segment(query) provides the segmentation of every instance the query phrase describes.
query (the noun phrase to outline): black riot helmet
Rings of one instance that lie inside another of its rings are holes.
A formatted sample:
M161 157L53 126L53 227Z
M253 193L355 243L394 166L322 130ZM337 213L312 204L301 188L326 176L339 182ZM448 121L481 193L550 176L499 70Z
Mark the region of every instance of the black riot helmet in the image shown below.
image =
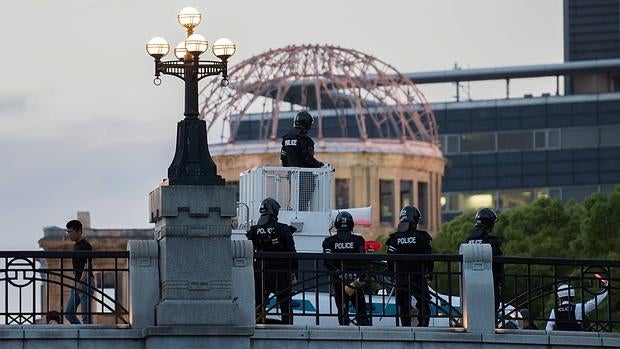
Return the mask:
M337 230L340 231L344 230L345 231L352 231L353 227L354 227L354 223L352 215L346 211L343 211L339 212L335 219L334 225Z
M412 223L415 229L416 228L422 217L421 213L417 207L409 205L402 208L400 215L400 222L397 227L398 232L406 232L409 228Z
M487 228L490 230L492 229L495 223L498 219L496 214L492 209L488 208L482 208L476 213L475 220L477 226L482 226Z
M271 217L277 218L279 210L281 206L275 199L268 197L262 201L259 210L259 212L261 215L256 225L263 225L268 223Z
M306 111L301 111L295 116L294 121L294 127L296 128L300 128L308 132L311 128L313 123L313 117Z

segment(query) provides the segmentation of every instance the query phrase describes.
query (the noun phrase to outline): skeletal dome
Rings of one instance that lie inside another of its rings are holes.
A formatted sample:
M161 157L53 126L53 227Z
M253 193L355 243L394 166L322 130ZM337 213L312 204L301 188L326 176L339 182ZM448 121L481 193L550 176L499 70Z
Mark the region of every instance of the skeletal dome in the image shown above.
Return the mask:
M229 69L230 84L227 88L221 87L217 79L212 79L201 91L201 117L207 120L208 130L217 129L214 125L225 123L221 137L222 143L235 143L241 122L250 118L256 122L255 140L274 140L280 137L279 127L292 127L291 115L301 110L308 110L315 118L313 130L317 139L344 138L365 140L375 138L399 139L403 142L409 140L436 143L438 138L435 118L425 98L414 83L388 64L369 55L354 50L331 46L303 45L270 50L241 62Z

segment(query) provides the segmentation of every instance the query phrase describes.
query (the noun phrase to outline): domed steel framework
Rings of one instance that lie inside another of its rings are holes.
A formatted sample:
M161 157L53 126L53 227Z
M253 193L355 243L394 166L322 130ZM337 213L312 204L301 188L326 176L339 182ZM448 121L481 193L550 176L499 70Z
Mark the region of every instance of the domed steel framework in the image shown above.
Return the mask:
M209 130L215 130L214 125L226 121L226 132L222 131L222 142L234 143L241 122L245 116L252 115L252 120L258 120L257 138L275 140L282 135L277 134L280 114L291 111L310 110L315 118L318 139L355 137L364 140L371 138L385 138L431 142L437 142L437 128L434 116L423 95L412 82L386 63L373 57L355 50L331 46L305 45L274 49L248 59L230 68L229 73L231 83L228 88L220 86L219 82L212 81L201 90L204 99L201 108L201 117L207 121Z

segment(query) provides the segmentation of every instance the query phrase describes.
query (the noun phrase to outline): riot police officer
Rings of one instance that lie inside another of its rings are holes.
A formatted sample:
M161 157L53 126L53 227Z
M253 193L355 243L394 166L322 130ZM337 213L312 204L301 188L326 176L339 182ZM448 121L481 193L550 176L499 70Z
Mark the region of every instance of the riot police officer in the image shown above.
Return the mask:
M367 276L364 272L363 266L359 265L355 266L351 261L337 260L333 260L325 259L324 266L332 272L332 284L334 297L338 313L338 320L340 325L349 325L349 303L354 303L356 311L356 321L358 326L367 326L371 325L371 320L366 311L366 304L364 294L364 287L367 280ZM364 253L365 240L362 236L354 235L352 231L354 224L351 214L345 211L341 211L336 217L334 225L338 233L323 240L322 247L324 253Z
M605 290L584 304L580 303L575 304L573 301L575 294L574 288L567 284L563 284L558 287L557 292L558 305L552 309L545 329L548 331L554 330L573 331L581 331L585 328L583 321L586 314L592 311L607 297L608 291L608 280L600 280L601 283Z
M324 166L323 162L318 161L314 156L314 142L308 135L313 123L313 117L306 111L301 111L294 117L294 127L287 133L283 137L280 157L282 166L288 167L318 168ZM299 200L299 210L304 211L308 210L310 201L314 192L315 179L313 173L302 171L300 173Z
M428 327L430 318L430 303L427 276L431 275L433 270L433 261L391 261L388 266L395 276L396 302L399 308L400 318L403 326L410 327L412 323L411 304L411 297L415 295L417 312L418 327ZM391 234L386 243L388 254L431 254L431 237L428 232L416 229L421 219L421 212L414 206L405 206L400 213L400 222L395 233Z
M491 208L482 208L476 213L475 220L475 225L469 236L466 239L464 243L471 244L490 244L491 246L493 257L504 255L501 249L501 240L497 237L490 234L496 221L498 220L496 213ZM494 297L496 313L499 309L501 300L501 295L504 283L504 268L503 264L493 262Z
M283 259L266 259L254 260L255 279L255 298L257 314L257 322L263 322L265 305L270 293L274 293L282 313L282 323L293 324L293 315L291 307L291 300L292 272L296 272L298 261ZM252 226L247 233L247 238L253 242L254 251L279 252L296 252L293 235L295 228L278 222L278 215L280 207L279 203L273 198L267 198L262 201L259 211L261 215L256 225Z

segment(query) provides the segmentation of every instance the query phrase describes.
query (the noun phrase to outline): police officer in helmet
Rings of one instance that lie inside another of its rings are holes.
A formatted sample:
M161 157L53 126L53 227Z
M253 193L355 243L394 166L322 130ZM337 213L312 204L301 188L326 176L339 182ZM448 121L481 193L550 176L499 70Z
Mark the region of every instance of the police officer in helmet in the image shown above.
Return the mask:
M314 142L308 135L313 123L313 117L306 111L301 111L294 117L294 127L287 133L283 136L280 160L283 167L291 167L318 168L324 166L323 162L317 160L314 156ZM300 174L299 210L303 211L307 211L314 191L315 179L313 173L301 171Z
M584 319L586 314L594 310L598 305L604 301L608 293L608 280L600 280L601 286L606 289L584 304L580 303L574 303L575 290L568 284L563 284L558 287L557 292L557 306L551 312L545 329L548 331L554 330L573 331L580 331L584 330Z
M328 270L332 271L332 280L333 293L338 313L338 320L340 325L349 325L349 303L353 303L356 310L356 321L358 326L367 326L371 325L371 319L366 310L366 306L364 294L364 287L367 280L367 276L364 271L364 267L359 265L355 266L353 261L324 259L324 265ZM338 233L323 240L322 247L324 253L365 253L365 241L363 237L353 234L352 230L354 226L353 218L350 213L341 210L336 217L334 225Z
M402 326L411 327L412 323L411 299L413 295L416 299L418 327L428 327L430 318L430 302L427 278L433 274L433 261L390 261L388 265L390 271L394 273L396 292L396 302L398 306ZM405 206L400 213L400 220L395 233L391 234L386 243L388 254L431 254L431 237L428 232L416 229L422 216L419 210L414 206Z
M282 323L293 324L293 315L291 307L291 288L292 284L291 273L297 271L298 260L276 259L255 259L254 263L255 277L255 301L257 313L257 323L265 322L264 311L270 293L274 293L282 314ZM272 198L267 198L262 201L259 211L261 215L256 225L252 226L245 236L252 241L255 252L259 251L272 252L296 252L293 235L295 228L278 222L278 215L280 207L279 203Z
M467 244L490 244L491 246L493 257L503 255L501 248L501 241L499 237L491 235L492 230L495 223L498 219L496 214L491 208L482 208L476 213L475 220L475 226L464 242ZM501 294L504 283L504 268L503 264L493 262L494 296L496 313L499 309L501 300Z

